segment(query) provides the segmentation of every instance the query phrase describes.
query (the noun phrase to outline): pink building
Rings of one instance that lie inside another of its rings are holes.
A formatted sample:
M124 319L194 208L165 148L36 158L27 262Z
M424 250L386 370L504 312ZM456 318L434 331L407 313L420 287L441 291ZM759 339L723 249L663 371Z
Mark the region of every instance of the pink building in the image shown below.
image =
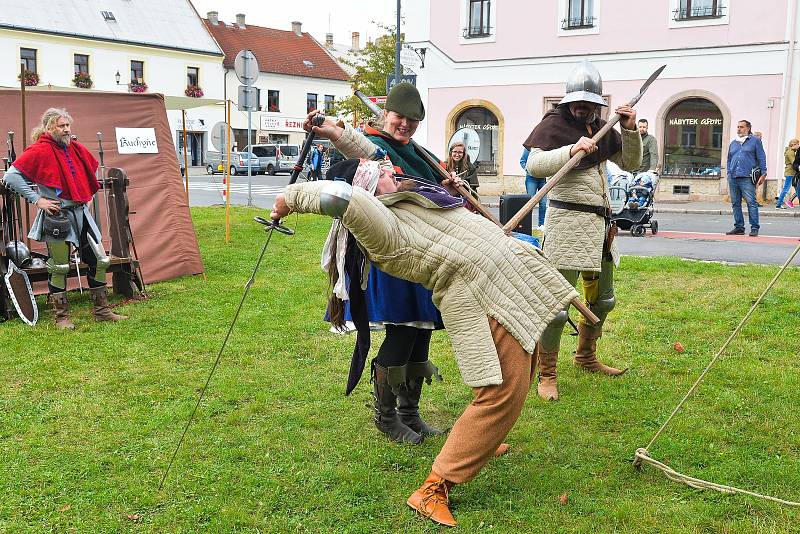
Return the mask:
M404 0L407 45L423 51L424 64L413 67L428 113L416 137L438 154L445 154L450 138L461 126L470 126L480 135L479 173L483 193L522 192L524 174L519 162L524 139L543 114L563 97L565 79L578 61L588 58L602 73L604 94L612 109L634 96L645 79L662 64L668 66L637 106L638 118L646 118L659 146L660 198L719 200L727 193L726 171L727 149L739 119L751 120L754 131L761 132L768 158L768 184L772 193L783 174L783 151L789 139L798 136L798 0L774 0L765 3L746 0L544 0L512 2L505 0Z

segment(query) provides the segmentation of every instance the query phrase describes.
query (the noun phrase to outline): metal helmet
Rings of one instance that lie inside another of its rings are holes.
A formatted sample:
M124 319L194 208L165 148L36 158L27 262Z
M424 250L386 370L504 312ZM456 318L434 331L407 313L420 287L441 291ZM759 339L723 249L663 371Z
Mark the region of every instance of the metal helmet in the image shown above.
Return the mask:
M22 241L11 241L6 244L4 250L6 257L10 258L17 266L21 268L31 261L31 253L27 246Z
M599 71L593 64L586 60L584 60L574 69L567 79L566 84L566 95L560 102L560 104L582 101L598 104L604 106L608 106L602 97L602 80Z

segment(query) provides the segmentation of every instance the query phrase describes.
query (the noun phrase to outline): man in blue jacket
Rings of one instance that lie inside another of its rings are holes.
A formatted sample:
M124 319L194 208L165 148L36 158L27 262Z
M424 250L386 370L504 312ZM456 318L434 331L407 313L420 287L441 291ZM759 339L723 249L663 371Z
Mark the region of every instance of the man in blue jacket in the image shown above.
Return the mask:
M728 183L734 218L734 228L725 234L730 235L745 235L744 222L741 204L742 196L746 200L748 211L748 219L751 229L749 236L754 237L758 236L759 228L759 214L755 191L756 186L762 185L766 177L767 169L765 152L761 140L751 134L751 123L746 120L742 120L737 123L737 138L733 139L730 144L727 161L727 171Z

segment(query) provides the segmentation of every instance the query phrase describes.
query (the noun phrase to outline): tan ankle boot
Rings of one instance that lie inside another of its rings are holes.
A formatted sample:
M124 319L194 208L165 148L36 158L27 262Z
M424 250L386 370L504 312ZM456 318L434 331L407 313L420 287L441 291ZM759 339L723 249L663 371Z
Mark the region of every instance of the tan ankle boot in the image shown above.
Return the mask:
M58 329L63 330L71 330L75 329L75 325L71 321L69 315L69 306L66 294L66 292L60 292L58 293L52 293L50 297L55 313L55 323Z
M626 372L627 368L622 370L609 366L603 364L596 359L596 340L601 337L602 331L602 326L590 326L583 323L578 323L578 330L579 334L577 347L574 359L574 364L588 371L603 373L612 376L620 375Z
M93 312L95 320L99 322L106 321L116 322L122 320L128 319L128 317L123 315L117 314L112 311L111 307L108 303L107 289L104 285L100 287L90 289L93 303Z
M425 481L407 500L407 504L421 515L428 518L437 523L445 526L452 527L456 527L456 522L449 508L449 491L454 484L441 477L432 470Z
M544 351L537 344L537 364L539 368L539 381L537 387L537 392L540 398L550 401L554 401L559 399L559 395L557 387L557 365L558 349L551 352Z

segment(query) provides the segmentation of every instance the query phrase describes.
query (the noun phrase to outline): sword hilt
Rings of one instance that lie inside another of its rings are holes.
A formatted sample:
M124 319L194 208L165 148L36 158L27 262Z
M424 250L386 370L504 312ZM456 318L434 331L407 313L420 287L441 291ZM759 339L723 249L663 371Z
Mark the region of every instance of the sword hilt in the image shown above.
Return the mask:
M265 226L267 230L275 230L286 235L294 235L295 232L291 229L281 224L279 219L276 221L263 218L263 217L258 216L253 218L255 221Z

